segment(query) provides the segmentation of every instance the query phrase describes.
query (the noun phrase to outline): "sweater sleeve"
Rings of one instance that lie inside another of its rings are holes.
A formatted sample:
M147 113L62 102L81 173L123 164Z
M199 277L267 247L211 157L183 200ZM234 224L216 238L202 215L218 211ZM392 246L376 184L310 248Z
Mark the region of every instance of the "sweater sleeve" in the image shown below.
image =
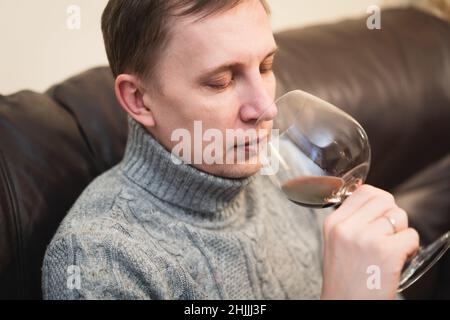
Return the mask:
M170 299L171 293L160 267L150 262L156 260L156 253L151 253L140 248L138 243L134 243L111 229L107 232L77 235L71 234L56 238L52 242L47 249L43 264L42 290L44 299L59 300L102 299Z

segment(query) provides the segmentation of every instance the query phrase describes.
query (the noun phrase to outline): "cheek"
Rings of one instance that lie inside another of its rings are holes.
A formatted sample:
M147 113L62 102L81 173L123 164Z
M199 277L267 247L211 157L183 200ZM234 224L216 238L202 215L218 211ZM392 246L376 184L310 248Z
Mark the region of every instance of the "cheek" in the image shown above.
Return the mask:
M265 81L266 85L266 89L272 99L275 99L276 91L276 85L277 83L275 75L272 73L269 75L268 75L266 80Z
M239 100L236 95L230 90L229 92L225 92L218 94L213 97L209 97L203 100L198 108L197 117L207 123L211 124L211 127L223 127L224 124L232 124L239 115L239 111L240 105Z
M215 113L211 115L212 116L207 119L205 119L203 123L205 128L213 128L218 129L223 132L225 133L226 128L227 129L233 129L239 126L239 113L237 112L230 112L230 110L229 110L219 113Z

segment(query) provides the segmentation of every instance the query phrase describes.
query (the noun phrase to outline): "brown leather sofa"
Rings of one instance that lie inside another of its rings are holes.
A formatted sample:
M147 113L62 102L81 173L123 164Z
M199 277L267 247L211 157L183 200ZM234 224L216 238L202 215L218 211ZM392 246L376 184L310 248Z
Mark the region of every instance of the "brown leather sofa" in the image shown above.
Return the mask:
M421 232L423 243L428 243L450 227L450 24L431 16L411 9L398 9L382 11L382 29L370 31L366 27L366 18L287 31L275 35L280 51L275 63L275 72L278 79L278 95L288 90L303 89L332 102L355 117L367 131L373 149L373 162L367 182L395 193L398 202L409 212L411 224ZM41 297L40 282L42 258L46 247L60 222L83 189L97 176L121 160L125 145L127 130L125 116L115 99L112 76L108 68L100 67L85 72L54 86L44 93L23 91L7 96L0 96L0 299L37 299ZM450 253L437 266L405 293L407 298L435 298L450 299Z

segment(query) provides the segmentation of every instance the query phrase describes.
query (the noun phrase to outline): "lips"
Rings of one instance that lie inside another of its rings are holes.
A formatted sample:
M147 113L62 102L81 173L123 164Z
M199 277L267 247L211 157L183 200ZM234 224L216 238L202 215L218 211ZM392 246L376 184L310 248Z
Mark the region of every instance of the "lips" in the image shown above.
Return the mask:
M261 142L267 139L267 135L262 135L264 136L261 136L256 139L250 140L250 138L246 137L245 142L244 144L236 144L235 147L238 148L243 147L247 147L257 145Z

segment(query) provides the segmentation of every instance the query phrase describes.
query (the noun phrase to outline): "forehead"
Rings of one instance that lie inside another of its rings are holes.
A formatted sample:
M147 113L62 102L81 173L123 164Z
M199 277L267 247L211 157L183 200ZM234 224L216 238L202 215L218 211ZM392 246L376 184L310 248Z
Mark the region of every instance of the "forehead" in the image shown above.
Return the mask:
M218 60L238 59L248 61L264 57L275 45L269 18L263 6L259 0L247 0L226 11L214 14L201 20L196 20L196 17L192 17L182 18L174 24L172 31L172 38L168 50L175 59L184 59L189 58L191 63L201 62L202 66L211 63L217 63Z

